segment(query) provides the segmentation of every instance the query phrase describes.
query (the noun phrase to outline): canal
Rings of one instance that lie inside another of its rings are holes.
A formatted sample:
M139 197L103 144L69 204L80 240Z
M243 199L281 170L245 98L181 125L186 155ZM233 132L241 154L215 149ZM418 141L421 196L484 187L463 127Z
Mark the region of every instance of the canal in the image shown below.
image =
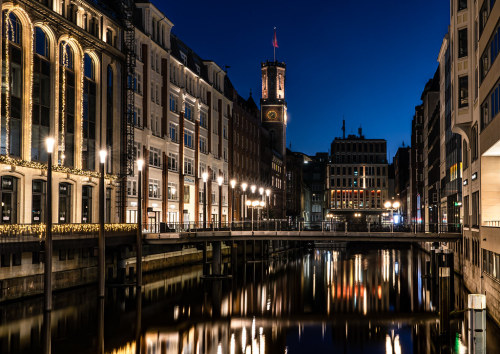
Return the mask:
M237 267L236 271L227 270L232 276L222 280L206 279L202 265L170 269L162 272L145 274L142 294L137 295L134 287L109 286L104 300L98 300L96 285L54 293L54 309L49 317L43 315L43 298L38 297L0 305L0 353L42 353L50 346L51 353L97 353L103 346L106 353L223 353L467 353L467 329L462 310L467 299L459 278L454 278L453 302L456 311L451 315L450 333L440 336L436 291L425 271L429 255L413 246L379 249L351 245L346 248L319 248L308 251L289 251L276 255L267 262L252 262ZM500 349L500 330L488 319L487 328L487 353L498 353Z

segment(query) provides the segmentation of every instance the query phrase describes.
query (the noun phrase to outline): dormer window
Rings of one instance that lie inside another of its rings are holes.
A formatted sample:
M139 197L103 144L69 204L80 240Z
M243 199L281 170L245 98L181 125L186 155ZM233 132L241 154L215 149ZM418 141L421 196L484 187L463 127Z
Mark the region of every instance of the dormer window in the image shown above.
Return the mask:
M181 59L184 65L186 66L187 64L187 55L181 51L180 53Z

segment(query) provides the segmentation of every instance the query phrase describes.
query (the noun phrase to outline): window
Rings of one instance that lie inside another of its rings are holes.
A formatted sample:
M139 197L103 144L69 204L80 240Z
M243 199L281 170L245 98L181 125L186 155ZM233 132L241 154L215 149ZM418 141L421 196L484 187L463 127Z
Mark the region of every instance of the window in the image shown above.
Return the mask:
M178 143L178 127L177 125L173 123L169 123L169 136L171 140L172 141Z
M149 164L152 165L150 166L161 167L161 154L162 154L161 150L153 147L150 147L149 160Z
M458 6L457 11L461 11L462 10L467 9L467 0L457 0L458 2Z
M136 196L137 192L137 181L127 181L127 195L130 196Z
M500 79L492 90L488 97L486 98L481 106L481 128L483 129L497 116L500 111Z
M183 199L184 203L190 203L190 186L184 186L184 190Z
M469 163L468 154L468 148L466 140L463 140L462 147L462 152L463 168L464 170L468 168Z
M51 98L50 83L49 43L48 38L41 28L36 27L35 36L35 44L36 54L34 55L33 70L33 79L32 122L32 160L40 161L44 162L48 160L44 142L49 133L50 125L50 102Z
M178 171L178 155L169 152L168 159L168 169L172 171Z
M200 152L206 154L207 152L207 139L203 137L200 137L199 140L199 146Z
M107 73L107 111L106 122L106 144L110 152L113 145L113 135L114 129L113 118L114 120L113 114L115 110L113 96L114 96L113 79L113 72L112 67L108 64ZM108 153L108 160L107 167L108 173L111 173L111 165L112 167L111 158L111 154Z
M46 181L42 180L33 180L32 185L32 223L37 224L41 223L44 219L45 215L44 213L46 200Z
M467 28L462 29L458 30L458 58L466 57L468 53L467 31Z
M479 217L480 213L479 208L480 207L479 200L479 192L477 191L472 194L472 227L474 228L478 228L479 222Z
M190 131L185 129L184 132L184 146L193 149L194 140L194 136L193 132Z
M177 99L176 96L171 93L169 97L169 103L170 111L175 112L177 113L178 111Z
M189 158L184 158L184 174L187 175L193 176L194 174L194 160L193 160Z
M459 94L459 98L458 107L460 108L467 107L468 105L468 76L461 76L463 77L459 77L459 88L458 86Z
M200 126L204 128L207 128L207 113L202 111L200 111Z
M476 124L472 127L471 132L471 147L470 145L471 153L471 161L473 162L477 160L478 156L478 133L477 124Z
M193 106L189 104L186 101L185 106L185 110L184 117L189 120L192 121L193 119Z
M58 220L60 224L64 224L71 223L71 204L72 206L71 199L71 189L72 185L68 183L59 183L59 209Z
M84 223L91 223L92 221L92 187L87 185L83 185L85 186L82 186L82 217L81 222Z
M171 200L177 200L177 184L170 182L168 184L168 199Z
M95 80L95 69L93 61L89 55L85 53L84 58L84 81L83 104L83 133L82 156L82 164L84 169L94 170L95 166L96 142L95 143L96 135L96 92L97 92Z
M149 182L149 197L152 198L160 198L160 184L159 180L154 179L150 179Z

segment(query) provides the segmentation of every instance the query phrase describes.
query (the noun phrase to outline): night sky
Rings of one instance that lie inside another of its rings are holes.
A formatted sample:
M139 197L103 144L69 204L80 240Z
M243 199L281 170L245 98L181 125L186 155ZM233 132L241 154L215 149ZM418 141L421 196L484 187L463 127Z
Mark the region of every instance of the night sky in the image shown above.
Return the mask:
M273 59L272 36L276 25L278 42L277 59L287 63L286 99L288 106L287 146L292 145L292 150L313 154L320 151L328 151L333 138L341 136L342 118L346 120L346 134L355 134L361 124L366 138L384 138L388 140L388 152L390 159L402 143L410 144L411 120L425 84L433 75L437 67L437 56L449 23L449 0L321 1L317 0L301 1L233 1L156 1L154 2L174 24L173 32L203 58L213 60L221 66L229 65L228 74L238 92L246 99L251 89L256 103L260 101L260 62Z

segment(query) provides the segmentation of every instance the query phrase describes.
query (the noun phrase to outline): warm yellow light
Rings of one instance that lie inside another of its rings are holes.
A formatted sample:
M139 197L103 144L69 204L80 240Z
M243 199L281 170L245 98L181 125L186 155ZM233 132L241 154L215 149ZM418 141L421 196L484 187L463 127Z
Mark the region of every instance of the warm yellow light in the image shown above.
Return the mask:
M144 163L144 160L142 159L138 159L137 162L138 171L142 171Z
M47 152L49 153L53 153L54 149L55 141L55 139L51 137L49 137L45 140Z
M385 202L384 207L386 208L390 208L391 207L391 203L392 202L389 201Z
M259 205L260 203L260 207L264 207L265 203L264 201L260 201Z
M230 182L232 189L234 189L236 185L236 180L234 179L233 178Z
M222 176L218 176L217 178L217 182L219 186L222 186L224 179Z
M103 165L104 164L106 160L107 155L107 151L105 150L101 150L99 151L100 161Z
M271 193L271 191L268 187L268 189L266 189L265 193L266 191L266 196L269 197Z
M251 188L251 192L254 193L255 193L256 187L257 186L253 185L249 188Z
M206 183L208 179L208 174L207 172L203 172L202 175L202 179L204 183Z
M259 206L259 201L258 200L254 200L253 202L252 200L252 206L255 207Z
M401 204L397 201L393 203L393 207L396 208L398 208L400 205Z
M247 200L245 204L248 206L252 206L251 205L252 202L249 200Z
M259 190L260 195L263 195L264 191L264 188L262 187L260 187Z
M244 193L246 190L248 185L246 184L248 183L243 182L241 185L241 187Z

